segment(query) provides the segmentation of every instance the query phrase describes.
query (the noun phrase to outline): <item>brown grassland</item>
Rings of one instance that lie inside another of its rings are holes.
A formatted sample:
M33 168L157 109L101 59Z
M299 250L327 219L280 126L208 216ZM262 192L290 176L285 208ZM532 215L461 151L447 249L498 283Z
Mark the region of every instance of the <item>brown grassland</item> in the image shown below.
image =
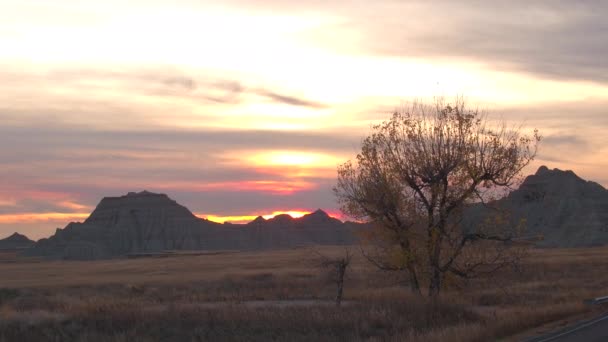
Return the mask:
M608 294L608 277L602 272L608 268L608 248L532 250L520 269L502 271L491 278L456 284L442 294L440 300L433 304L410 294L397 275L376 270L356 253L347 275L343 307L336 307L332 302L335 286L326 272L317 267L315 250L305 248L280 251L225 253L221 254L81 262L69 261L47 261L19 258L9 253L0 254L0 341L290 341L489 341L512 338L516 334L550 322L590 312L594 309L583 304L584 299ZM343 253L342 247L323 247L316 250L326 255Z

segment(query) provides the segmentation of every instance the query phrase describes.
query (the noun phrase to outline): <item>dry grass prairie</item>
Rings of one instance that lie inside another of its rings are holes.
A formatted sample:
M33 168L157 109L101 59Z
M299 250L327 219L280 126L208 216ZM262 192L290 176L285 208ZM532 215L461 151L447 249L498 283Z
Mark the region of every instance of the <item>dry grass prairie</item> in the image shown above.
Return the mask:
M608 266L608 248L533 250L520 269L503 271L490 278L457 284L443 293L439 302L431 303L410 294L398 275L377 270L355 254L345 285L345 306L336 307L331 303L336 287L316 264L318 255L311 249L230 253L84 262L23 259L10 254L0 255L0 341L268 341L330 341L486 341L506 339L521 332L554 321L594 310L582 304L582 299L608 295L608 276L603 272ZM343 252L343 247L322 247L315 250L327 255L338 255Z

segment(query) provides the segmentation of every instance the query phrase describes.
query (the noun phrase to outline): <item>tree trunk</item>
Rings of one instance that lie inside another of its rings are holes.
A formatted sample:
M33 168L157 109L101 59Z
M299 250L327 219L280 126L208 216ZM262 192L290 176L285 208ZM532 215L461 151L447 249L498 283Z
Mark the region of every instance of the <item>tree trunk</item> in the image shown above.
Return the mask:
M338 273L337 276L337 293L335 301L336 301L336 306L340 306L341 304L342 299L343 295L343 291L344 277L346 269L346 265L342 264L339 264L337 268Z
M429 297L433 298L438 296L441 289L441 274L440 270L436 267L433 267L432 270L431 277L429 285L429 294L428 292Z
M430 273L429 286L429 291L428 293L429 297L434 298L438 296L441 289L442 273L439 267L440 263L442 239L440 231L443 231L444 223L442 219L435 225L433 221L432 215L428 217L430 221L428 239L429 237L429 260L431 275Z
M407 265L407 267L409 272L410 282L410 287L412 291L416 294L420 295L422 294L420 288L419 282L416 271L413 265L411 263Z

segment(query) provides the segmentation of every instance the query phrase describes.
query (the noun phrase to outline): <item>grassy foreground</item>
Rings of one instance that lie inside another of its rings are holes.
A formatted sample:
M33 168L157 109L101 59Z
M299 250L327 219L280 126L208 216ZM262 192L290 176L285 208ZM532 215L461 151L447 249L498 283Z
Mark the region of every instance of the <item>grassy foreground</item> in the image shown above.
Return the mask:
M332 304L335 288L326 272L316 267L317 254L310 249L153 258L84 262L50 261L17 258L9 253L0 254L0 341L266 341L270 340L285 341L484 341L501 339L549 322L592 310L582 304L582 299L608 295L608 276L603 272L608 266L608 247L590 249L534 250L519 271L503 271L492 278L457 284L443 294L438 302L433 304L409 294L397 275L376 270L356 255L345 285L345 303L339 308ZM317 250L326 255L340 255L342 247L324 247Z

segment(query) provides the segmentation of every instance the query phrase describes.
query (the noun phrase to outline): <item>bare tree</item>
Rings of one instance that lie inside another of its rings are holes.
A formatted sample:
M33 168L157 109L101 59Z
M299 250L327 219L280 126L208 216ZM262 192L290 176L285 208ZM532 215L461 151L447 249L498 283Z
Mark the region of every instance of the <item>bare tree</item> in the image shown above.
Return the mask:
M337 257L329 257L324 255L317 251L316 252L320 259L318 265L323 268L330 270L330 279L336 284L337 290L336 296L335 300L336 306L340 306L342 301L343 295L344 285L344 281L347 270L351 263L352 258L352 254L348 248L345 248L344 252L345 253Z
M407 272L412 291L421 293L422 282L427 283L429 297L438 295L447 277L469 278L493 272L498 269L517 262L521 256L509 242L521 234L521 225L513 224L502 214L473 222L463 213L475 204L486 203L507 194L520 178L522 170L535 156L540 137L536 130L529 135L523 134L520 128L510 128L504 123L491 125L488 119L478 111L468 109L462 99L457 99L453 105L446 104L443 99L437 99L432 105L416 103L406 110L394 113L391 119L373 128L373 133L363 141L362 148L355 163L349 161L338 168L338 181L334 191L345 214L359 220L371 221L374 227L366 236L371 242L372 249L364 252L364 256L379 268Z

